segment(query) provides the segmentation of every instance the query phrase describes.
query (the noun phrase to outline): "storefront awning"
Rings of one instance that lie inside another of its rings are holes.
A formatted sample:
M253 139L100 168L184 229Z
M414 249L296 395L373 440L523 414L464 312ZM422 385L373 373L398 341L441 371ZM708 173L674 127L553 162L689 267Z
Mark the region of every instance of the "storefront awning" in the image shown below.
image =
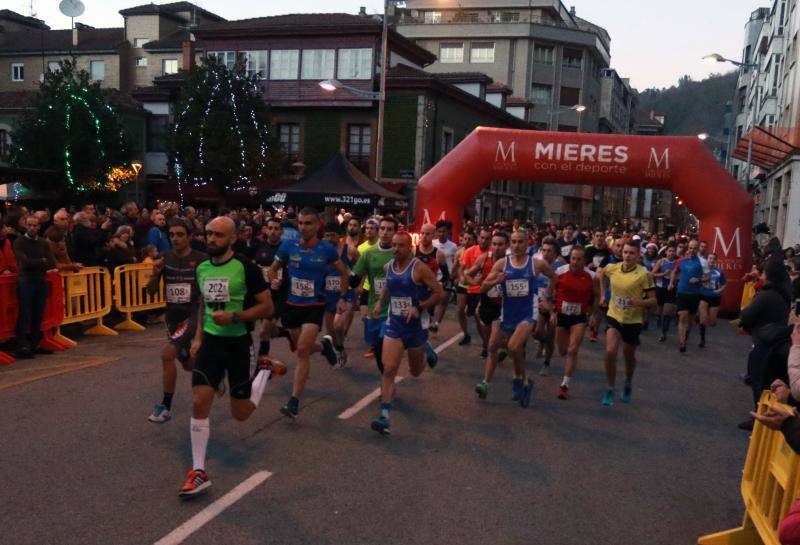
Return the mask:
M790 155L797 149L780 135L787 131L783 129L767 129L757 126L739 139L732 154L733 158L743 161L747 161L749 156L752 165L758 166L768 171L772 170L782 163Z

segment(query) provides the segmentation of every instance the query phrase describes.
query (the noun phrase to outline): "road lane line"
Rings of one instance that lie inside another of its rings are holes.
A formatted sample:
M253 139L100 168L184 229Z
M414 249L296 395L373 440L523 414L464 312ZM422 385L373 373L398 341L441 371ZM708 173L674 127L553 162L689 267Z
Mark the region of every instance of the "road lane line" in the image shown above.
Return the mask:
M356 403L338 415L339 419L345 420L350 418L365 408L380 396L381 391L380 386L365 396ZM463 338L463 332L457 334L435 348L434 351L439 354L449 347ZM407 377L404 376L395 376L395 384L399 383Z
M272 476L271 472L264 470L256 473L238 485L226 494L212 503L174 530L153 544L155 545L176 545L182 542L199 529L219 515L225 510Z
M100 358L96 361L92 361L87 363L65 367L55 371L34 376L6 383L0 383L0 390L6 389L54 377L70 373L81 370L104 365L114 362L119 361L121 357L110 357L108 358Z

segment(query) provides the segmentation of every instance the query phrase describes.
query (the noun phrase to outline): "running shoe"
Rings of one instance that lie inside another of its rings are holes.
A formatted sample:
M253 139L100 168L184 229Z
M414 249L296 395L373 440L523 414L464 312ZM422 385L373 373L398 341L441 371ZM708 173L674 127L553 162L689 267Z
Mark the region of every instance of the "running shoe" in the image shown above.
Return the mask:
M333 338L329 335L324 335L321 340L322 349L321 354L327 359L329 364L333 367L337 366L338 357L334 347Z
M529 379L523 388L519 402L520 406L524 408L528 407L531 399L534 387L534 381L531 379Z
M207 472L203 470L196 470L194 469L189 471L187 479L179 492L179 496L185 498L190 498L200 494L209 488L212 484L208 477Z
M608 388L605 393L602 399L602 404L606 406L613 406L614 402L615 394L615 390L612 388Z
M624 386L622 395L621 400L624 403L629 403L631 402L632 390L632 386L630 383L626 383Z
M148 421L156 423L165 423L171 419L171 414L164 404L160 404L155 405L153 413L148 417Z
M431 321L428 328L430 332L434 333L438 332L439 326L438 322L434 321Z
M383 435L390 435L391 432L390 427L390 423L388 417L380 416L373 420L371 424L371 429Z
M364 354L363 357L366 359L371 359L375 358L375 355L374 350L370 350Z
M295 400L290 399L280 410L283 415L293 419L297 417L299 412L298 402L293 401Z
M559 392L557 396L559 400L560 399L564 400L568 399L568 390L569 390L568 386L562 385L559 388Z
M508 351L506 348L502 348L498 353L498 357L497 359L498 363L502 363L507 357L508 355Z
M512 401L519 401L522 395L522 392L524 387L522 379L518 378L514 378L512 384Z
M222 379L221 379L216 389L216 393L219 398L225 397L224 396L226 392L226 387L224 378Z
M549 363L544 363L542 367L539 372L539 375L545 377L550 375L550 367Z
M488 351L486 348L482 348L480 355L481 358L485 358L488 357Z
M438 363L439 357L429 342L426 341L424 345L425 355L426 353L426 359L428 364L431 369L435 368Z
M285 364L269 355L262 355L258 357L258 363L253 379L261 369L270 371L270 378L286 374L287 368Z
M488 395L489 385L484 380L476 385L475 390L478 395L479 399L486 399Z
M679 352L681 353L685 353L687 350L686 343L684 342L679 344Z
M458 344L460 346L466 346L471 344L471 337L469 334L465 334L464 336Z
M340 369L346 366L348 362L348 354L344 349L340 349L338 353L337 363L335 367L338 369Z
M589 341L594 343L599 341L598 335L596 329L590 329L588 336Z
M667 336L662 334L658 339L658 343L659 341L661 343L666 342Z

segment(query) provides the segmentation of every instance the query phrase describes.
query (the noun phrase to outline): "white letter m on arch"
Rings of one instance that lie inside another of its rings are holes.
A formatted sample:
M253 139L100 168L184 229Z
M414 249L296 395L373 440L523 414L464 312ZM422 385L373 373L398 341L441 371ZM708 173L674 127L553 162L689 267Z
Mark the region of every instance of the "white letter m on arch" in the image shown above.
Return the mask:
M501 157L503 162L508 162L509 155L511 162L516 162L515 155L515 141L512 141L507 151L504 146L502 141L498 140L495 161L499 162Z
M736 245L736 258L741 258L742 256L741 252L740 227L737 227L729 243L726 244L720 227L715 227L715 237L712 252L719 253L717 249L718 245L722 247L722 255L729 257L730 252L735 242Z

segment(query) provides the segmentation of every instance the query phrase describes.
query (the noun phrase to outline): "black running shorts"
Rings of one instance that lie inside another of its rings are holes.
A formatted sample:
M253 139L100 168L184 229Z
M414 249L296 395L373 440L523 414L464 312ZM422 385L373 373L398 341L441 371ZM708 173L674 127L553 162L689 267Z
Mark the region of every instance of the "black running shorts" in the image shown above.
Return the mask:
M636 346L640 345L640 336L642 328L642 323L630 324L622 324L610 316L607 316L607 329L615 329L620 332L622 339L625 344Z
M303 306L287 304L282 319L283 326L288 329L296 329L300 328L305 324L313 324L320 328L323 322L325 310L325 305L313 305Z
M227 373L230 395L233 399L249 399L251 391L250 372L251 361L254 355L250 334L236 337L226 337L214 335L204 332L201 345L192 374L192 386L209 386L216 390Z

